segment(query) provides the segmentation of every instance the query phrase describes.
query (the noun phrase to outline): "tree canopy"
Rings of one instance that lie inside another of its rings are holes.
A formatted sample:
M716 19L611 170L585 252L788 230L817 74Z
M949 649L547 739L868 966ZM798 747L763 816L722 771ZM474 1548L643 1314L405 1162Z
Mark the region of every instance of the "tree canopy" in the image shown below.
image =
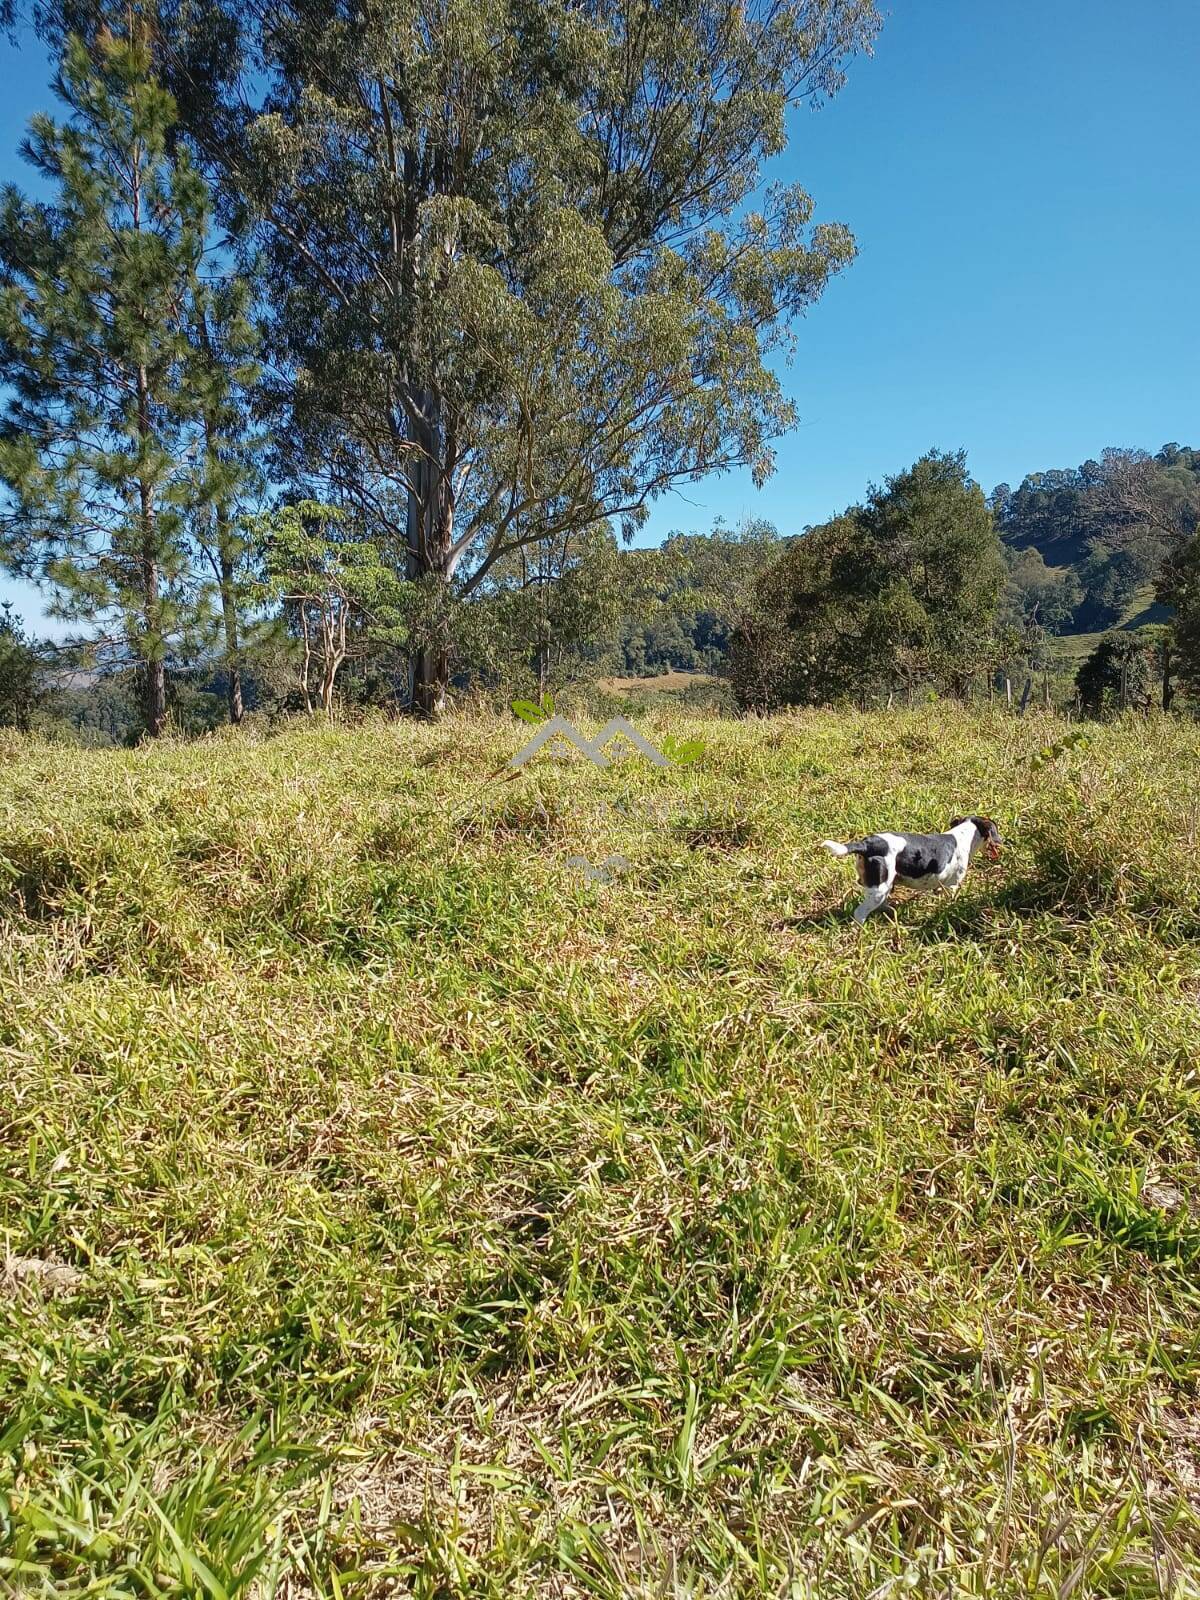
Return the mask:
M245 248L264 252L271 289L267 310L280 472L355 507L409 578L471 594L509 551L610 521L629 534L657 493L707 471L745 463L761 481L773 468L772 440L794 420L769 357L790 347L793 321L855 253L849 231L833 223L811 226L812 200L798 187L775 187L753 200L763 161L784 149L788 107L833 93L849 56L870 45L879 20L869 0L690 0L669 6L611 0L579 9L544 0L411 0L382 10L296 0L263 13L241 0L216 0L200 17L181 7L163 65ZM450 664L439 642L417 654L414 698L432 710L442 697Z
M739 698L745 705L815 704L865 692L869 688L908 686L922 679L938 680L958 692L986 662L987 639L1006 570L983 493L967 474L965 452L931 452L872 492L866 502L795 540L758 581L755 606L743 623L734 646L734 677Z

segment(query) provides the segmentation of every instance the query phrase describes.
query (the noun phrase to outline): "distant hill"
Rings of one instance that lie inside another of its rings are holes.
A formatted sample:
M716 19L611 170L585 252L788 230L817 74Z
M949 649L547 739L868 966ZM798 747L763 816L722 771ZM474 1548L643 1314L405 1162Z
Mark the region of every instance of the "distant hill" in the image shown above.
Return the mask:
M1169 611L1155 600L1154 582L1173 527L1187 528L1200 504L1200 451L1170 443L1153 456L1137 451L1111 449L1077 467L1029 474L1015 490L1001 483L989 499L1011 571L1003 619L1017 626L1035 621L1063 642L1054 653L1071 659L1086 653L1093 641L1109 629L1137 627L1167 619Z

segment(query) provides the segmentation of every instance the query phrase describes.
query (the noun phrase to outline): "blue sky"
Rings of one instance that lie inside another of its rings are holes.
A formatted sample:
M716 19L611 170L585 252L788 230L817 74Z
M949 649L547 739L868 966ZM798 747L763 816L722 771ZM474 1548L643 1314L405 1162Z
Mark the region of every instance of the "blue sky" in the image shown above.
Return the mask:
M816 201L817 217L848 223L861 254L800 325L798 356L782 377L800 412L802 426L779 444L777 475L759 492L741 474L706 480L654 508L647 543L677 528L708 529L715 517L766 516L785 533L824 519L929 448L967 448L971 470L986 489L1042 468L1074 465L1113 443L1155 448L1170 440L1200 445L1200 327L1195 298L1200 265L1200 99L1200 6L1189 0L1010 0L988 7L971 0L899 0L886 17L874 57L852 63L846 88L818 112L795 115L790 148L773 175L803 183ZM0 45L0 178L21 177L15 147L30 111L49 103L41 55L29 43L18 53ZM32 623L37 603L24 591L20 603ZM0 598L16 589L0 577Z

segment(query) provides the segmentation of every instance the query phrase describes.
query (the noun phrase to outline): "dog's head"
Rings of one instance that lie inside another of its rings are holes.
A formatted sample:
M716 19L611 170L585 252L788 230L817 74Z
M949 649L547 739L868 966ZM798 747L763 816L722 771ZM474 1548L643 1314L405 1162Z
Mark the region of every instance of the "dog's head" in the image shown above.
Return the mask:
M972 822L978 834L978 842L982 843L989 859L995 861L999 856L1001 847L1004 842L994 821L986 816L975 815L955 819L950 826L956 827L965 822Z

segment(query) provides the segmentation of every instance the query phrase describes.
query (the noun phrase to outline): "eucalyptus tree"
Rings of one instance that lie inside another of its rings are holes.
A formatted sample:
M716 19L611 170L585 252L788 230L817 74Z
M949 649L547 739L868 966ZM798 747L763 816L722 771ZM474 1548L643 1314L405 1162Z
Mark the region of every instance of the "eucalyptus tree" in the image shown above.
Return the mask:
M758 191L764 161L785 149L788 108L835 92L849 56L871 44L879 19L868 0L384 0L215 0L172 17L170 69L190 131L229 195L229 215L265 253L283 475L323 481L324 491L361 514L410 580L467 597L510 552L610 521L628 536L656 495L701 473L745 464L760 482L773 468L772 442L794 419L770 359L789 350L793 320L855 254L850 232L833 222L812 226L813 203L798 185ZM441 707L449 667L443 641L415 651L413 701L428 713Z
M315 698L326 715L332 714L338 674L349 659L365 656L373 645L403 639L407 630L404 584L340 508L309 500L254 516L250 524L254 543L261 552L263 573L258 585L258 597L263 604L279 604L297 641L299 687L309 714L315 709Z

